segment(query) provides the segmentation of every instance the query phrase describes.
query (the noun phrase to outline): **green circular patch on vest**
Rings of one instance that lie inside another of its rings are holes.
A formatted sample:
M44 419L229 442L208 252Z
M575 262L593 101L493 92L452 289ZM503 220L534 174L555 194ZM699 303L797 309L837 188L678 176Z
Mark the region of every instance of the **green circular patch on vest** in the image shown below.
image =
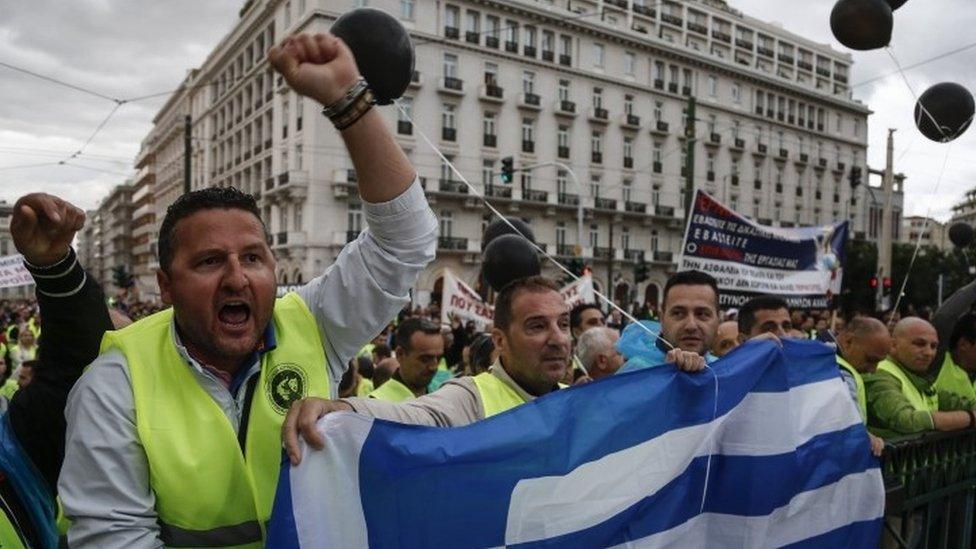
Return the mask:
M297 365L290 363L281 363L274 366L267 377L268 381L265 388L269 401L274 409L281 414L286 414L292 403L307 396L307 382L305 374Z

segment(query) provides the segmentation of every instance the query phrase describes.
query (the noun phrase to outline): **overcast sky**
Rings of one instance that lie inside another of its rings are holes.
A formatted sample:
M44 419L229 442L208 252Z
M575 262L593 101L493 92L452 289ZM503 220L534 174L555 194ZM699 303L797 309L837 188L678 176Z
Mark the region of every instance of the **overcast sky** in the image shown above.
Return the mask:
M162 2L143 0L73 0L69 2L0 0L0 60L122 99L163 92L177 87L188 69L198 66L218 41L233 25L243 0L169 0ZM0 66L0 199L11 201L28 192L41 190L62 196L87 209L95 207L111 188L132 173L132 161L164 98L123 104L74 164L82 167L51 165L11 169L7 167L57 162L82 146L105 116L116 106L112 101L65 88ZM896 170L907 174L906 213L948 218L951 205L976 182L976 129L948 145L930 143L916 131L912 118L914 100L904 80L898 74L857 88L854 95L876 112L869 120L869 162L873 168L883 169L886 128L896 128ZM971 0L911 0L897 12L891 51L904 67L975 41L976 9ZM731 5L756 18L779 23L802 36L842 48L831 37L828 20L833 0L730 0ZM907 80L919 95L934 82L953 81L976 90L976 47L907 72ZM853 85L897 70L886 51L854 53ZM933 192L948 151L949 157L938 192Z

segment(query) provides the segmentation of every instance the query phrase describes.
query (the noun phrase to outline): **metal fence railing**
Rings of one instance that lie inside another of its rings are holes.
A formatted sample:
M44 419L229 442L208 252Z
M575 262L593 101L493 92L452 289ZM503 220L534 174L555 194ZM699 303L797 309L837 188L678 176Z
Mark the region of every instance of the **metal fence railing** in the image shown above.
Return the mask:
M882 460L882 470L886 487L885 534L882 545L887 547L972 549L976 544L974 529L974 514L976 510L976 429L951 433L931 433L888 441Z

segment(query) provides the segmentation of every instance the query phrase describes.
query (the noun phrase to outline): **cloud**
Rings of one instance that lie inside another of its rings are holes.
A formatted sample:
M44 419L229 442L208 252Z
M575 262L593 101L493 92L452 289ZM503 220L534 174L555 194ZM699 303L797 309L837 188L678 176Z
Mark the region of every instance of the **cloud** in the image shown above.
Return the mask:
M189 69L200 65L217 42L232 28L241 4L240 0L170 0L163 2L120 0L75 0L69 2L41 1L6 3L0 25L0 61L15 65L120 99L157 93L177 88ZM64 196L87 209L95 207L108 191L132 173L132 163L141 141L152 127L151 120L167 97L122 105L86 150L89 155L76 163L116 173L103 173L78 167L58 166L12 169L2 167L58 161L79 148L114 107L115 103L0 67L3 83L0 94L0 199L11 201L25 193L40 190Z
M970 30L976 26L976 13L970 0L911 0L895 13L895 27L890 51L852 52L854 63L851 79L854 89L854 97L869 106L875 112L869 119L869 162L872 168L884 169L885 163L887 128L895 128L895 170L907 175L905 209L908 215L931 215L946 220L951 214L951 206L968 190L976 186L976 164L972 159L976 150L976 132L971 130L950 145L933 143L924 138L915 127L913 117L915 99L909 86L919 95L931 85L944 81L954 81L976 91L976 48L906 71L904 78L899 72L892 54L901 66L908 66L976 41ZM817 42L830 44L839 51L848 51L833 38L829 28L829 13L834 1L806 2L802 9L797 9L796 3L770 0L733 0L730 4L745 13L764 20L781 22L785 29ZM856 84L895 72L891 76L860 86Z

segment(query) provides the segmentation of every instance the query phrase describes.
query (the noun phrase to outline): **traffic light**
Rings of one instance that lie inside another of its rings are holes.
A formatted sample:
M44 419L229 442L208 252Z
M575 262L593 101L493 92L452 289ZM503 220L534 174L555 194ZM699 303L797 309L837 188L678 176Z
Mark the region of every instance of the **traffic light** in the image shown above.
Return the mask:
M869 286L872 290L877 289L878 285L878 279L875 275L869 279Z
M635 271L635 281L639 283L643 282L649 279L649 274L648 263L641 261L636 264Z
M892 286L892 279L889 277L885 277L884 276L882 286L883 284L883 293L886 295L890 294Z
M513 157L509 156L502 158L501 179L503 183L510 184L513 180L513 174L514 170L513 163Z
M853 166L849 173L849 182L852 189L857 188L862 182L862 172L860 167Z

